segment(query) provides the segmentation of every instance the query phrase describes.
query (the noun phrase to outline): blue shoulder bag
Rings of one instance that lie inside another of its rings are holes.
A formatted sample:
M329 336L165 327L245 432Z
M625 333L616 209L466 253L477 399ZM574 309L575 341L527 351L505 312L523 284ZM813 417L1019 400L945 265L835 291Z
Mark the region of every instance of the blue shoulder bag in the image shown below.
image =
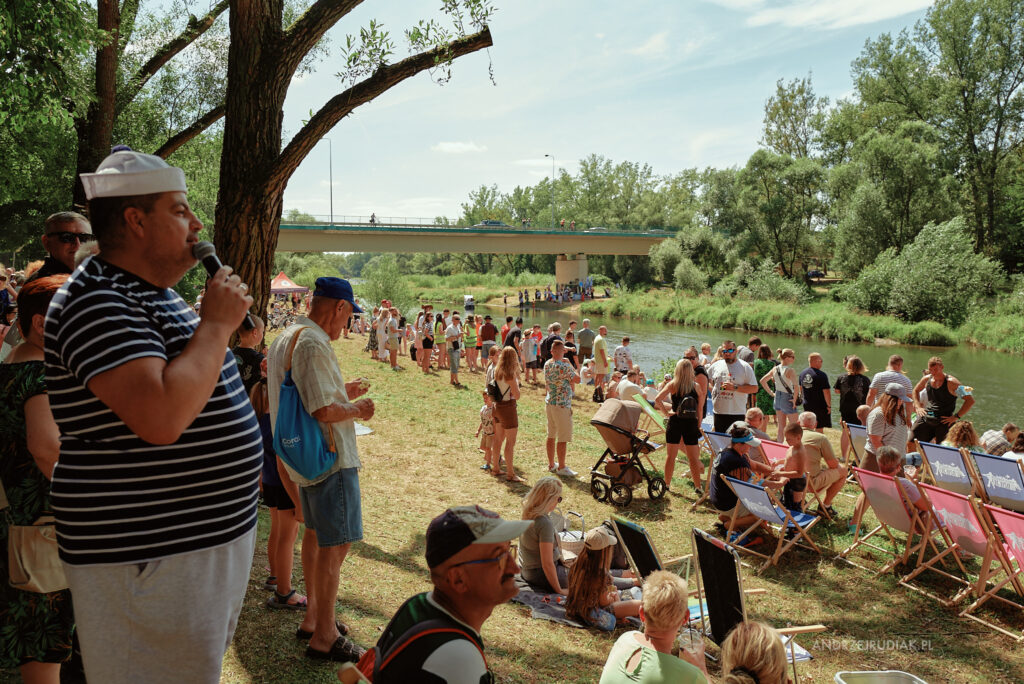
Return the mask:
M336 460L337 452L333 431L329 429L330 445L325 442L319 422L305 410L298 389L291 378L292 355L300 334L304 328L300 328L296 333L289 347L284 378L280 388L276 424L274 432L274 447L277 454L285 463L305 479L314 480L332 467Z

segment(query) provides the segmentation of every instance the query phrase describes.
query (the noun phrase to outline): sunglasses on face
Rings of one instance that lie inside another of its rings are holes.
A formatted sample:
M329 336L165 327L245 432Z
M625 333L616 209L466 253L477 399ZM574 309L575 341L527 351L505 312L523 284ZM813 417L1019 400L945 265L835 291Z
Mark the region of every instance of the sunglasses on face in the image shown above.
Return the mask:
M70 244L77 241L82 243L91 241L95 239L91 233L78 233L66 231L48 233L47 236L57 239L61 243L66 244Z
M737 349L733 348L731 349L725 349L724 348L723 353L735 353Z
M693 361L697 360L697 357L693 356L685 356L684 359L687 360Z
M515 559L517 552L517 544L510 544L509 548L500 555L496 557L467 561L455 564L451 566L452 568L461 566L483 564L500 563L499 570L504 571L509 559Z

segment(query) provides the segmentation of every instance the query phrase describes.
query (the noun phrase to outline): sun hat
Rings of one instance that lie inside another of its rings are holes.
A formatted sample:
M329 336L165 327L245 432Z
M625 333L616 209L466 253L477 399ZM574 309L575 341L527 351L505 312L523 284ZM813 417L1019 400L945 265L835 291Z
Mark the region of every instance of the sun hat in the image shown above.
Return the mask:
M609 546L617 544L617 539L607 528L602 525L588 531L585 536L584 544L587 549L594 550L601 550Z
M452 507L433 519L428 526L426 534L426 558L428 567L435 568L462 550L473 544L494 544L516 539L535 523L531 520L504 520L497 514L477 505Z
M82 173L81 178L88 201L95 198L133 196L176 191L187 192L185 177L182 169L168 165L165 160L157 156L136 152L118 145L117 150L105 158L98 167L95 173Z

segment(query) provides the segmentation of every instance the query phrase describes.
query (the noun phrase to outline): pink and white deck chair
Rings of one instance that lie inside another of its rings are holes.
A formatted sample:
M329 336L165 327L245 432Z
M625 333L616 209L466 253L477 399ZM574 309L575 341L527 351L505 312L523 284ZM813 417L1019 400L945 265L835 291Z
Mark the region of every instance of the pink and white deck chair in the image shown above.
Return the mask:
M977 479L977 487L981 489L980 493L985 501L1019 513L1024 513L1024 465L1023 460L983 454L973 454Z
M731 439L728 434L716 432L708 430L701 430L706 448L710 454L710 460L706 472L706 476L704 486L704 492L691 506L690 510L695 511L697 507L708 500L710 489L710 485L714 461L722 449L729 447L731 443Z
M925 442L916 442L918 449L922 455L923 464L934 484L944 489L958 493L966 496L975 493L973 484L971 463L958 448L946 446Z
M765 559L762 568L776 564L781 555L795 546L799 546L820 553L820 549L809 535L809 530L821 520L817 516L791 511L780 505L766 487L723 475L722 479L732 490L746 509L758 519L735 538L726 542L738 551L749 553ZM768 524L777 534L778 538L774 552L770 555L764 554L742 545L742 541L763 525L762 521ZM727 528L731 531L735 529L735 520L738 514L735 510ZM786 538L786 533L790 533L790 538Z
M761 448L769 465L774 466L785 462L789 447L788 445L768 440L761 440ZM822 500L818 492L811 487L809 480L806 493L814 497L818 505L818 510L822 512L826 518L831 519L826 510ZM805 511L807 507L805 504Z
M966 496L938 487L921 483L918 488L930 504L935 519L940 525L938 531L947 543L947 548L926 562L919 557L918 567L900 582L905 586L937 600L947 606L956 604L972 592L979 596L983 593L988 582L1007 570L1003 563L1002 555L997 553L998 545L996 536L988 534L988 530L972 501ZM945 598L911 585L909 581L928 570L935 572L963 586L953 596ZM963 551L982 558L980 570L975 578L971 580L960 555ZM959 568L962 576L955 576L936 567L944 558L952 558Z
M1024 641L1024 633L1018 634L1009 631L974 614L977 609L988 600L993 598L1024 611L1024 605L999 595L998 592L1008 585L1014 590L1019 598L1024 601L1024 515L988 504L979 507L988 532L996 540L995 551L1008 575L998 583L987 589L970 605L963 610L960 614L1020 641Z
M911 504L903 487L894 477L854 467L853 472L880 524L866 535L862 534L863 516L855 531L853 543L836 557L852 565L871 572L872 570L849 559L850 554L862 545L892 557L876 572L880 576L900 564L907 564L914 553L920 554L925 546L930 546L936 555L940 552L931 537L935 534L930 516L922 516L916 507ZM868 541L880 532L884 532L893 547L889 550ZM893 532L900 532L904 537L902 543Z

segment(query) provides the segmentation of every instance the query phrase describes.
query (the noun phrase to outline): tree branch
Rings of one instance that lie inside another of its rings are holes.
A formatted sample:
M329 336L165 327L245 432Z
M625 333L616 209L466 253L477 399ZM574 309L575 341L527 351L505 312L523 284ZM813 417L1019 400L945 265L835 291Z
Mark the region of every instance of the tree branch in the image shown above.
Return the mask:
M225 104L220 104L198 119L191 125L170 138L154 152L155 155L165 159L181 147L225 115Z
M180 34L159 48L153 55L120 90L117 102L118 115L135 97L152 76L170 60L191 44L211 27L217 18L221 14L228 8L230 0L221 0L205 15L201 18L197 18L193 15L184 29Z
M294 74L301 62L328 30L342 18L363 2L363 0L318 0L284 33L283 46L280 52L282 65L288 77Z
M444 47L416 54L396 63L382 66L373 75L330 99L291 140L279 156L271 172L272 178L287 180L312 149L340 120L362 104L368 102L404 80L433 67L447 59L454 59L493 45L490 29L486 27L481 31L451 42Z

